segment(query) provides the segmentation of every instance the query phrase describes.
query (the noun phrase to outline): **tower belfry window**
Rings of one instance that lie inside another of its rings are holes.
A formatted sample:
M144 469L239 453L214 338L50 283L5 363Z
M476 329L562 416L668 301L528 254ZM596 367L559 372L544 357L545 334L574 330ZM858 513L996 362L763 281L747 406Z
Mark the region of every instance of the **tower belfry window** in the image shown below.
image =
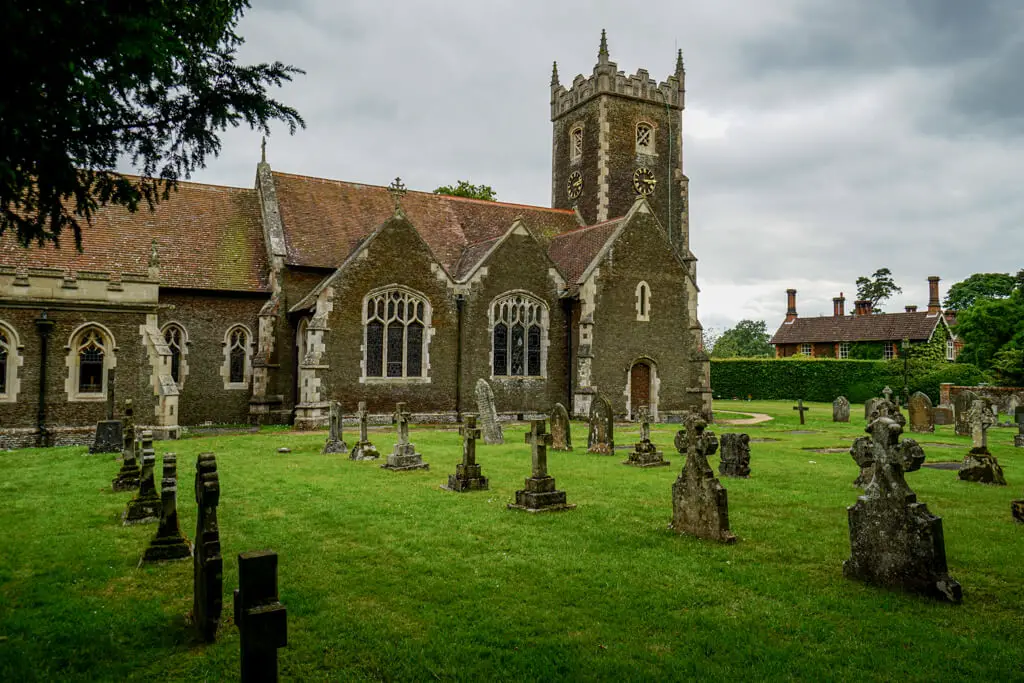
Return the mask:
M652 126L646 122L637 123L636 130L636 149L637 153L650 154L654 154L654 131Z
M572 129L570 136L570 159L573 161L581 160L583 148L583 131L582 127L576 127Z

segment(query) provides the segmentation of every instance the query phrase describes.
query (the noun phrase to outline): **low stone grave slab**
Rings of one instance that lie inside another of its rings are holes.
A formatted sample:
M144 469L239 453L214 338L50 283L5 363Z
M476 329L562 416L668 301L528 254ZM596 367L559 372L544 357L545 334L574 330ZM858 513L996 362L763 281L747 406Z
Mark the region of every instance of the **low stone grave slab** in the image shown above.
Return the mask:
M804 435L821 433L820 430L792 430L785 432L793 435Z
M843 446L838 446L834 447L804 447L801 449L821 454L835 454L842 453L844 454L849 452L849 447Z
M958 471L961 467L961 463L957 462L933 462L931 463L925 463L921 466L925 467L940 470Z
M922 442L921 445L930 448L960 449L962 446L956 444L942 443L928 443Z
M758 438L751 438L749 443L758 443L779 442L781 439L767 437L762 437Z

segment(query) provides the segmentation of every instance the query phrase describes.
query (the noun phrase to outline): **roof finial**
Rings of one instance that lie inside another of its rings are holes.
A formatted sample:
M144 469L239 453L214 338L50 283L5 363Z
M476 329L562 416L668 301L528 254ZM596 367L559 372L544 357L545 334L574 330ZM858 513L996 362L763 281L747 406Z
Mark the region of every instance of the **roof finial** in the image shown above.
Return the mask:
M266 163L266 137L263 135L261 143L261 163Z
M551 81L551 86L555 86L559 85L559 80L557 68L557 61L553 62L553 67Z
M401 181L400 177L396 177L394 181L388 186L388 192L392 195L395 205L395 215L402 215L401 200L403 196L407 193L407 188Z
M680 48L677 55L676 69L676 74L680 74L680 73L684 72L684 67L682 49Z
M599 51L598 56L600 61L603 56L606 61L609 55L605 29L602 29L601 33L601 37Z

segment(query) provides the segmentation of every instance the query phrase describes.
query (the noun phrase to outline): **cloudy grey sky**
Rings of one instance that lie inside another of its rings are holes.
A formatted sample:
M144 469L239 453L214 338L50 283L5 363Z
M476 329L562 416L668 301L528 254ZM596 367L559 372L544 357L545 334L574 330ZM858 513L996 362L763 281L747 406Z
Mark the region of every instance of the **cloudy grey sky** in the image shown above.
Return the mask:
M607 28L611 57L626 74L644 68L661 81L672 72L676 47L683 49L687 67L687 108L684 114L684 168L691 181L691 247L699 259L700 314L705 327L726 328L743 318L764 319L772 332L785 315L785 288L796 287L800 315L831 314L831 298L841 291L853 302L856 278L887 266L905 292L885 305L889 312L927 303L927 275L942 276L942 290L975 272L1015 272L1024 266L1024 190L1024 3L1017 0L674 0L670 2L409 1L255 0L238 30L247 39L240 58L248 62L280 60L308 71L276 94L303 114L309 127L292 137L280 126L268 142L268 159L276 170L382 185L399 174L412 189L426 190L461 179L492 185L502 201L550 205L549 83L552 60L557 60L563 85L594 67L601 28ZM235 129L225 134L223 154L192 178L198 181L251 187L259 154L259 134Z

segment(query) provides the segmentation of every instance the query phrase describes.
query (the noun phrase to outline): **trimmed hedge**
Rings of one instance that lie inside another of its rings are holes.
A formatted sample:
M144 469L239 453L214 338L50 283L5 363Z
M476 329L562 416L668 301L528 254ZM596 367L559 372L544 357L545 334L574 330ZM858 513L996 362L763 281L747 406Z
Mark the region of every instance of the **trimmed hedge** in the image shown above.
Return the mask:
M726 399L751 397L755 399L795 400L799 398L811 401L830 402L840 395L846 396L852 404L862 402L879 395L886 384L898 393L903 385L903 361L861 360L792 357L771 359L711 359L711 384L713 397ZM984 381L984 375L977 367L968 364L943 362L925 373L918 367L911 371L908 382L911 393L922 390L937 404L939 399L939 384L946 382L971 385Z

